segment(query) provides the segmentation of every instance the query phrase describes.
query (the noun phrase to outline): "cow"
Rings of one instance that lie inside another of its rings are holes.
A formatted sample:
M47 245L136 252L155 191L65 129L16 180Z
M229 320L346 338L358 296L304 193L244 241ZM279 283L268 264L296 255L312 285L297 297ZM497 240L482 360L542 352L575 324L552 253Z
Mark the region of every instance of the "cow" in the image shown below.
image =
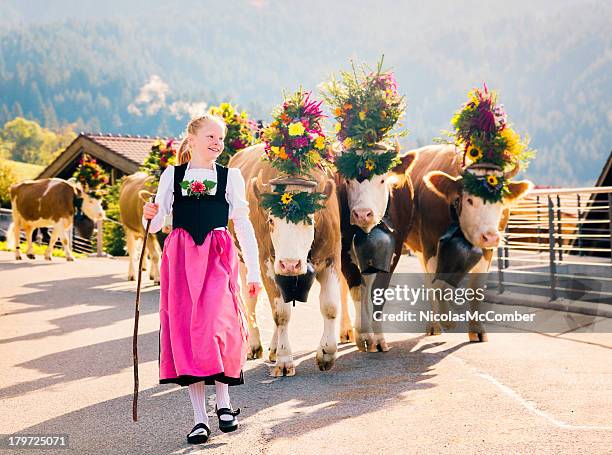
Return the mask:
M354 339L359 350L372 352L381 351L385 352L389 349L383 333L376 333L367 320L368 309L371 305L370 298L372 285L386 287L402 253L402 248L412 223L413 213L412 199L413 195L413 187L409 173L417 160L417 152L408 152L400 155L400 163L385 174L375 175L366 180L347 179L336 173L337 192L340 209L342 239L341 258L342 273L351 295L355 308L355 317L354 332L352 338L342 332L342 342ZM386 224L394 240L395 246L390 266L390 272L380 272L376 274L362 274L352 251L353 239L360 229L367 234L382 223ZM343 312L349 310L344 308L347 304L346 291L342 294ZM397 143L396 152L401 153Z
M127 252L129 257L128 278L129 282L135 280L135 272L138 266L139 253L137 249L138 243L144 240L144 230L142 224L143 205L153 195L155 190L151 184L155 178L141 171L123 178L121 185L119 197L120 219L125 232ZM149 234L147 238L146 252L150 260L149 267L149 275L156 285L160 284L160 266L161 248L155 234ZM143 270L146 262L143 258Z
M271 376L295 375L295 370L288 329L292 306L291 302L285 302L275 281L275 275L288 276L305 274L308 261L312 263L316 278L320 284L319 304L324 321L323 335L318 346L315 361L321 371L332 369L336 358L338 334L337 323L340 303L340 225L338 204L333 176L319 169L312 170L311 176L317 185L316 190L326 195L325 206L314 214L312 225L302 222L295 224L274 216L261 206L261 196L270 189L269 181L280 176L279 172L263 159L264 153L264 144L257 144L234 154L227 166L240 169L245 179L247 195L250 208L250 219L254 228L258 244L261 276L272 310L275 329L270 345L269 358L275 363ZM257 299L246 294L246 269L241 261L240 272L244 299L247 303L250 339L250 349L249 358L257 358L262 356L261 340L255 314ZM341 325L350 327L350 319L347 313L342 319ZM230 229L235 236L231 222Z
M482 249L484 254L477 264L470 269L467 286L472 288L481 287L484 274L489 270L494 250L498 246L509 217L509 206L527 195L534 185L527 180L507 183L509 192L501 202L491 203L464 191L461 180L462 167L461 158L454 145L430 145L415 150L420 158L409 173L414 186L414 216L412 226L405 243L418 257L424 271L431 279L437 268L437 247L439 239L447 230L452 223L451 206L457 207L458 222L464 237L474 246ZM487 341L486 331L478 321L471 321L468 328L469 340L473 342ZM441 333L440 324L434 322L428 329L429 334L433 335ZM518 172L518 166L504 176L508 180ZM432 302L434 311L439 310L440 302ZM471 310L477 309L477 301L473 301Z
M79 183L74 183L58 178L47 178L49 179L29 180L15 184L10 187L13 220L7 238L10 242L14 242L16 260L21 260L20 243L20 230L25 230L28 247L26 253L28 258L35 259L32 241L32 233L35 228L48 227L53 227L53 231L47 248L44 255L45 259L52 260L52 250L58 238L61 240L67 261L74 261L69 245L68 231L72 226L76 208L80 207L84 214L94 222L104 218L104 212L100 199L85 191ZM14 236L11 240L11 230Z

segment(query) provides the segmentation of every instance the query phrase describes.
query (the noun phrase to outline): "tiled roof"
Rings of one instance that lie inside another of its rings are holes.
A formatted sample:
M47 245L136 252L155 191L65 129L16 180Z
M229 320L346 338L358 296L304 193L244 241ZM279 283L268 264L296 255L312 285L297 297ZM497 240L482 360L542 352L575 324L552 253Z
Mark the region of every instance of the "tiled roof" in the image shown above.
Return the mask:
M103 134L81 133L84 136L104 147L140 165L142 165L150 152L152 145L157 139L157 137Z

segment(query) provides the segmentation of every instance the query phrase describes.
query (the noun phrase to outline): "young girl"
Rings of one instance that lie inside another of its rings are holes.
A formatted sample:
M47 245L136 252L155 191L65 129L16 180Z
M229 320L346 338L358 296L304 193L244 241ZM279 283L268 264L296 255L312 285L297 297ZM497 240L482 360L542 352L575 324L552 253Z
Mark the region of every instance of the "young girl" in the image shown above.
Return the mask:
M243 384L242 368L246 359L248 328L238 289L238 258L231 236L227 229L228 218L232 218L247 270L248 291L251 296L257 296L261 286L256 238L250 220L244 180L239 169L223 167L215 162L223 150L226 125L220 117L204 115L191 120L178 152L178 165L167 167L161 175L155 202L144 204L143 223L151 219L150 233L159 231L164 223L164 217L171 213L173 229L164 244L161 268L159 364L161 383L175 383L188 388L194 412L195 425L187 437L188 443L206 443L210 434L206 409L205 384L216 385L216 410L220 431L227 432L236 430L239 409L232 410L227 386Z

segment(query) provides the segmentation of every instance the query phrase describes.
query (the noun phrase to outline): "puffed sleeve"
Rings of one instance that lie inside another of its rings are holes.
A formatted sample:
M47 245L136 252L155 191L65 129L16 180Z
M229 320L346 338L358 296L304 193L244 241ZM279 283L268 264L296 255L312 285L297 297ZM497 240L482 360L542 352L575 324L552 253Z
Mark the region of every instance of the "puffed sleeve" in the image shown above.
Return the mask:
M242 254L247 270L247 282L254 282L261 283L259 263L259 255L257 243L253 227L249 218L249 206L246 196L244 179L239 169L235 168L228 168L228 183L226 191L226 198L230 207L229 217L233 220L234 227L237 239L241 248Z
M174 166L168 166L161 175L155 199L155 203L159 204L159 209L155 217L151 221L149 232L154 233L158 232L163 226L165 216L171 213L172 209L173 197L174 171ZM143 216L142 220L143 226L146 229L147 220Z

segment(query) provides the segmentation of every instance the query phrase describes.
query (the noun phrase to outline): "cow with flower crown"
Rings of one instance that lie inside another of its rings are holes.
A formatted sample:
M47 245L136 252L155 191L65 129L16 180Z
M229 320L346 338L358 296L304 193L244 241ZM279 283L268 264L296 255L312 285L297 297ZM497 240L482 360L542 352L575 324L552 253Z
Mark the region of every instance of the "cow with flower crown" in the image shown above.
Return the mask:
M262 133L264 143L246 148L232 157L227 166L239 168L245 179L250 218L258 243L261 276L270 304L275 327L269 349L269 360L275 363L271 371L271 376L292 376L296 373L289 335L289 322L295 301L306 302L311 284L315 278L320 284L319 305L323 320L323 333L314 360L321 371L332 369L337 355L338 333L337 321L340 314L340 225L335 183L328 165L332 158L329 142L322 128L321 122L323 115L319 103L312 99L310 94L300 90L286 98L274 113L274 120ZM263 351L255 312L257 300L244 292L243 297L246 303L249 323L250 358L262 357ZM346 331L350 326L349 314L342 314L341 324ZM246 268L241 262L240 271L242 282L246 285Z
M375 352L389 350L382 328L372 320L373 303L371 297L373 287L386 288L401 256L404 244L411 226L413 214L413 187L409 172L418 160L415 152L401 152L396 138L394 147L389 144L389 138L404 112L405 100L399 93L393 73L382 69L382 58L375 71L370 71L365 65L352 71L342 71L340 80L335 78L323 85L323 96L335 116L336 146L335 168L341 217L342 245L342 273L355 307L354 329L350 331L343 330L340 335L343 342L354 340L360 351ZM343 313L347 311L347 291L342 294Z
M468 100L452 119L452 144L428 146L416 150L420 159L410 173L415 186L414 204L415 214L411 231L406 243L417 255L433 286L446 286L435 277L454 275L447 283L457 285L459 277L467 277L467 288L482 288L491 264L494 251L499 245L508 220L509 207L527 195L534 185L528 180L516 181L512 180L534 154L510 125L503 107L497 103L497 93L484 89L472 89ZM468 323L469 341L487 341L487 335L480 321L473 320ZM440 334L440 324L433 322L428 329L430 334ZM432 301L434 311L439 311L444 302ZM470 311L478 310L478 300L470 302ZM467 258L474 250L479 253ZM471 251L463 257L463 251Z

